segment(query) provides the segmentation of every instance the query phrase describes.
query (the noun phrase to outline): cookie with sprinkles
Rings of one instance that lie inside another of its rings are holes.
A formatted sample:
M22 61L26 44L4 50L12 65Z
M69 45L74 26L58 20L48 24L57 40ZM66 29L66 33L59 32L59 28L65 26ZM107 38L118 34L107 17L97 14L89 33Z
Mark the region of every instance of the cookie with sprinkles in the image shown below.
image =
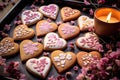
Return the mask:
M67 43L66 40L62 39L64 38L59 38L58 34L53 32L51 32L47 34L44 39L44 50L50 50L48 51L59 50L60 49L61 50L65 49L67 47Z
M16 40L22 40L32 38L35 34L35 32L32 28L28 28L27 25L19 25L14 29L13 34L13 39Z
M78 35L79 35L80 31L79 27L71 25L68 23L62 23L58 28L58 32L59 34L62 38L67 40L75 37Z
M48 57L43 57L45 56L41 57L37 58L39 59L33 58L29 59L26 63L26 68L29 72L35 76L42 78L44 78L42 80L47 77L48 73L50 72L51 66L52 62L51 64L51 59Z
M34 12L31 10L24 10L21 15L21 19L23 24L29 26L36 23L37 22L43 18L42 12L41 14L39 11Z
M50 32L56 31L58 27L56 23L52 22L48 22L47 20L43 20L39 21L36 25L36 35L40 37L45 35Z
M42 53L43 49L43 45L41 43L30 41L32 40L23 40L20 44L20 53L21 61L25 61L31 58L37 57L38 56Z
M98 36L94 33L93 32L89 32L85 33L82 37L81 35L76 41L77 48L78 46L79 48L84 50L91 51L95 50L101 52L103 52L103 48L102 44L100 44Z
M88 66L92 63L97 64L99 61L101 57L100 53L96 51L88 52L90 53L86 52L82 51L83 52L78 52L77 55L77 60L78 64L82 67L90 67Z
M51 53L51 57L52 63L53 63L55 67L58 72L58 73L62 73L66 71L74 65L76 61L76 57L75 53L71 52L64 52L60 50L56 50Z
M19 45L16 43L15 43L13 38L7 37L5 39L4 37L0 43L0 56L6 57L9 56L15 55L19 50Z
M94 26L94 19L88 17L88 16L83 15L79 17L78 20L78 25L80 29L80 31L88 31L89 28L93 28Z
M59 8L56 4L50 4L46 6L41 6L39 9L40 12L45 16L55 20L56 19L58 14Z
M80 16L81 12L79 10L70 8L71 7L63 7L61 10L61 15L62 19L64 22L69 21L76 19Z

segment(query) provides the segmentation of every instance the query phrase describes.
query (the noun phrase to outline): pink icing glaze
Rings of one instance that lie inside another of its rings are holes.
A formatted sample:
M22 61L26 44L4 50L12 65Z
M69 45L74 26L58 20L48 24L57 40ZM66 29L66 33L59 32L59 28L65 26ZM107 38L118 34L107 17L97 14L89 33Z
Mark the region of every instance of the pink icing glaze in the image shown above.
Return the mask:
M32 19L34 19L38 17L39 15L36 13L31 13L30 11L26 11L22 14L27 16L26 17L24 20L26 23L30 23Z
M66 26L61 29L61 30L65 35L69 35L75 32L74 26L68 25L69 24L65 25Z
M57 37L57 36L53 34L54 35L50 35L48 38L48 44L47 42L48 46L53 46L58 45L60 47L64 46L63 45L63 41L62 41L58 38Z
M85 44L91 48L98 49L96 50L102 51L102 46L99 42L98 38L94 35L90 35L89 37L84 38L79 42L83 44L80 46L82 46L86 45Z
M37 65L33 68L36 69L36 71L38 71L41 75L43 71L44 71L45 67L48 63L44 57L43 59L36 61L33 60L31 61L36 63L33 63Z
M34 44L31 42L29 42L23 45L23 50L26 52L24 53L28 55L29 54L34 54L34 52L38 50L38 46L37 48L38 44Z
M40 30L49 32L52 28L52 27L49 22L45 22L41 25L40 25L39 29L40 27Z
M49 15L55 16L57 8L55 7L57 6L51 5L47 6L45 6L43 7L43 11L44 11Z

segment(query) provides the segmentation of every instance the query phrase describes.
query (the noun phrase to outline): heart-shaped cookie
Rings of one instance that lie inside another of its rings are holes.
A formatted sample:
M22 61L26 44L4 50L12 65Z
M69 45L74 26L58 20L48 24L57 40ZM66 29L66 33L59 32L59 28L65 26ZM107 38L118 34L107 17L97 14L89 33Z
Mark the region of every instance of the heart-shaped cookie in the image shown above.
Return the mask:
M41 57L37 59L34 58L30 59L26 62L26 67L29 72L34 75L42 78L46 78L46 77L50 70L51 66L51 61L49 57Z
M40 12L45 16L55 20L58 14L59 8L56 4L50 4L47 6L41 6L39 9Z
M98 36L94 33L90 32L86 33L85 34L85 35L81 37L80 37L76 40L76 44L78 47L83 49L86 50L90 51L95 50L102 52L103 51L103 47L102 44L100 44Z
M29 28L25 25L19 25L14 29L13 36L14 40L21 40L28 39L33 37L35 33L33 29L31 28Z
M87 31L89 28L94 27L94 19L92 19L87 16L83 16L85 15L81 16L78 18L78 24L80 28L80 31Z
M81 14L79 10L70 8L71 7L63 7L61 10L61 15L62 19L64 22L68 21L73 20L79 17L80 15Z
M55 32L51 32L47 34L44 39L44 50L53 50L62 49L66 48L67 43L64 39L60 38L59 38L58 34L54 33Z
M43 20L39 21L36 25L36 35L40 37L41 36L43 36L50 32L57 30L58 27L56 23L52 22L48 22L47 20Z
M25 40L21 42L20 45L20 53L21 61L25 61L31 58L37 57L38 56L42 53L43 49L43 45L37 42L33 42L30 40Z
M92 51L92 52L87 53L89 52L78 52L77 55L77 60L78 64L82 67L87 67L92 63L97 64L99 60L101 57L100 53L96 51Z
M60 36L64 39L70 39L75 37L79 34L80 30L77 26L70 25L69 23L65 23L61 24L58 28L58 32Z
M52 62L59 73L62 73L69 69L69 68L73 66L76 61L76 57L75 53L71 52L65 52L58 50L54 51L51 53L51 58Z
M34 12L31 10L26 10L22 12L21 19L23 24L28 25L28 26L33 24L42 19L43 15L39 12Z
M13 38L7 37L3 39L2 40L0 43L0 56L7 57L8 56L15 55L19 50L19 45L16 43L15 43Z

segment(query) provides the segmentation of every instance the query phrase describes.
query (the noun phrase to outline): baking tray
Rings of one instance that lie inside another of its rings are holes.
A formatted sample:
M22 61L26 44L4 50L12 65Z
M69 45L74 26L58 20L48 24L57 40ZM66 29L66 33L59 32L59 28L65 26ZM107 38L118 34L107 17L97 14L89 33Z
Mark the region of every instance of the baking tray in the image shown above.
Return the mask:
M14 22L19 14L19 16L20 16L22 12L23 8L24 10L26 9L30 9L30 6L34 0L20 0L18 4L13 8L12 9L0 23L0 29L3 29L3 26L6 24L11 24L12 27L11 28L9 32L8 33L11 38L12 36L13 31L16 26L15 26ZM77 9L81 11L81 15L88 15L89 17L89 13L87 12L82 12L82 8L88 8L86 9L93 8L93 6L89 5L90 6L85 6L84 3L77 0L45 0L45 3L43 4L37 4L37 6L47 5L53 3L58 5L60 9L65 6L71 7ZM15 61L19 61L20 63L20 71L25 74L26 74L26 78L28 78L25 80L44 80L42 79L41 79L32 75L32 74L27 71L25 67L25 63L21 62L20 58L19 54L20 56L19 52L17 55L7 58L7 62ZM70 71L71 73L72 71L72 77L68 78L68 80L75 80L76 76L80 73L80 69L81 69L78 65L77 63L68 70L66 72ZM52 68L51 68L49 73L47 77L47 78L43 79L45 80L49 79L48 78L49 77L53 75L56 76L61 75L65 75L65 73L61 74L58 74L56 70L52 64ZM81 50L79 49L75 46L75 48L76 49L72 50L68 47L63 51L67 52L65 51L71 51L75 53L79 52ZM61 21L60 12L60 10L57 18L54 22ZM71 42L72 40L74 43L75 39L84 34L85 33L81 33L80 35L73 39L67 41L69 42L67 43ZM78 68L79 68L77 72L76 73L73 69L74 66L78 66ZM37 38L35 35L32 39L34 41L38 41L36 40ZM29 27L31 27L31 28L35 29L35 24ZM74 21L76 22L75 25L77 25L77 20ZM43 54L41 55L38 57L43 56ZM48 19L44 17L43 19ZM66 45L68 46L70 44ZM44 38L43 36L42 38ZM19 41L18 43L20 43Z

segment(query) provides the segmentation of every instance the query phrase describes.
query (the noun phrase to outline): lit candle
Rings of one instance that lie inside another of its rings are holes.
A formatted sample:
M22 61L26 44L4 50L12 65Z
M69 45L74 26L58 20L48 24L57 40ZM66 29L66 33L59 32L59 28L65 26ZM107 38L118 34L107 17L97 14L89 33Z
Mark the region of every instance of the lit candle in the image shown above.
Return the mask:
M112 13L111 11L108 15L109 16L101 16L97 19L101 19L100 20L105 22L112 23L119 22L119 20L114 17L111 17Z
M100 8L96 10L94 15L95 27L95 31L98 35L103 36L108 36L113 34L117 32L118 30L119 27L120 29L120 11L116 9L112 8Z

